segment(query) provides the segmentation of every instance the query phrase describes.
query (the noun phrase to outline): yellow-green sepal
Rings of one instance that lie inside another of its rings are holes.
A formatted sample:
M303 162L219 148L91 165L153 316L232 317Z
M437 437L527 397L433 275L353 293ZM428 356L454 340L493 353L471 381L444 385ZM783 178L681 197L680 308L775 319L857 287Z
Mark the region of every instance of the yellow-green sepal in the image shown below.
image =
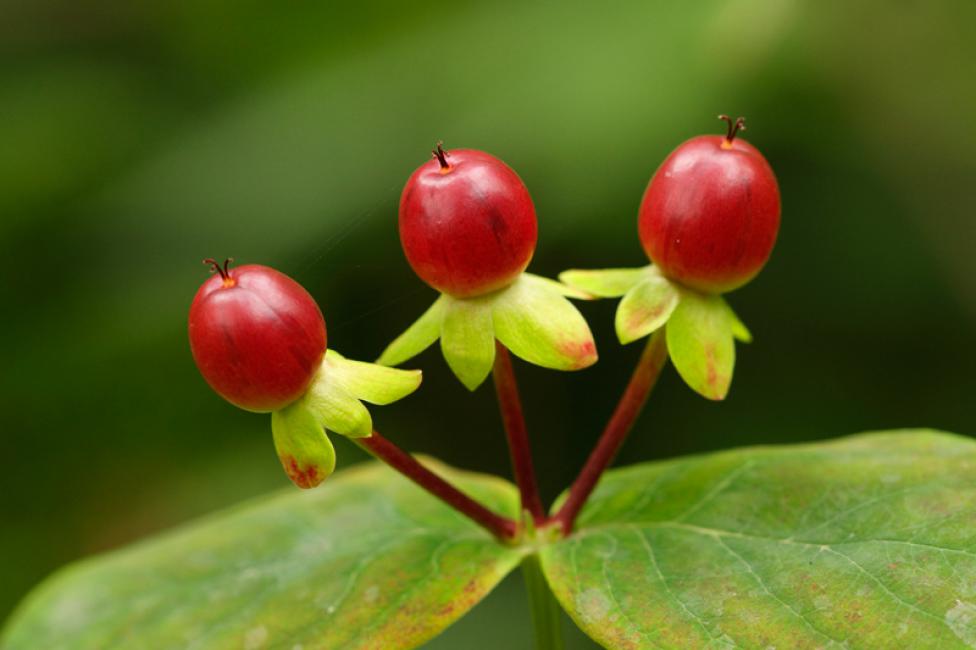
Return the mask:
M752 343L753 339L752 333L723 298L723 302L727 312L727 318L729 319L733 335L736 340L745 343Z
M418 370L405 370L387 367L382 365L348 359L334 350L329 350L326 355L323 368L332 384L341 388L355 398L374 405L387 405L404 398L418 389L422 381L422 372Z
M442 352L449 367L464 385L472 391L482 384L490 373L494 362L496 339L523 360L543 367L560 370L575 370L591 366L597 359L595 344L585 319L567 298L590 299L592 294L556 281L524 272L511 285L490 294L469 298L458 298L442 294L423 316L389 345L378 361L385 365L396 365L423 351L439 337Z
M726 397L731 383L735 360L735 351L732 313L720 296L703 294L684 289L681 294L679 301L666 325L666 340L669 354L678 373L691 388L708 399L721 400Z
M615 324L616 332L621 343L626 344L647 336L666 324L680 301L680 289L658 273L648 273L625 293L616 311Z
M442 323L448 306L452 299L443 293L421 317L391 343L387 347L376 362L384 366L396 366L421 353L433 344L441 335Z
M610 298L623 296L632 288L648 277L649 274L658 274L652 265L638 268L622 268L587 270L571 269L560 273L559 279L563 284L596 297L605 298Z
M295 403L281 410L272 413L272 429L275 448L285 472L295 485L304 489L309 489L317 486L334 472L336 464L336 457L334 448L324 429L315 416L302 403Z
M726 398L731 382L735 359L735 340L750 343L753 336L722 296L698 293L668 279L653 265L631 269L569 270L560 274L560 280L565 284L598 297L622 297L615 316L616 332L621 343L626 344L644 337L664 327L669 354L681 377L694 390L708 399L719 400Z
M315 487L331 474L335 467L335 452L326 432L330 431L354 438L366 437L372 434L372 417L363 402L380 405L388 404L407 396L419 387L422 377L420 370L402 370L347 359L334 350L328 350L320 368L308 390L299 400L272 414L272 429L276 449L286 473L297 486L303 488Z
M494 296L493 323L496 338L514 354L526 361L547 368L566 371L583 369L594 364L598 358L595 343L588 325L580 312L566 297L567 291L556 282L529 274L524 274L512 285Z
M441 350L448 365L465 387L473 391L486 379L492 368L495 356L495 335L492 317L493 301L490 296L465 299L451 299L445 312L441 330Z

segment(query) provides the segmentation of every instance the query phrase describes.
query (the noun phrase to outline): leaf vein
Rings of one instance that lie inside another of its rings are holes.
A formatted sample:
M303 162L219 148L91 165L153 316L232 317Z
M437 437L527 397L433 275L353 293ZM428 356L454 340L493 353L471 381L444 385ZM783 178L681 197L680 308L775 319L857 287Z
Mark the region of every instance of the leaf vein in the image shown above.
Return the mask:
M717 640L707 626L702 618L689 609L682 599L673 591L668 581L661 570L656 558L653 547L644 530L635 526L631 530L640 541L650 561L652 566L665 590L672 600L697 623L701 630L713 642Z
M816 626L805 616L799 612L773 592L762 577L755 571L753 566L746 558L736 551L723 540L722 536L713 536L716 543L728 551L733 557L737 558L746 569L749 574L753 576L763 591L786 609L793 615L799 619L812 631L816 634L827 639L833 643L842 645L846 642L835 638L826 632L820 629Z
M750 458L732 470L721 480L717 483L701 498L690 506L681 514L674 519L677 523L685 520L693 514L698 511L716 498L733 483L736 478L754 466L756 462L754 458Z

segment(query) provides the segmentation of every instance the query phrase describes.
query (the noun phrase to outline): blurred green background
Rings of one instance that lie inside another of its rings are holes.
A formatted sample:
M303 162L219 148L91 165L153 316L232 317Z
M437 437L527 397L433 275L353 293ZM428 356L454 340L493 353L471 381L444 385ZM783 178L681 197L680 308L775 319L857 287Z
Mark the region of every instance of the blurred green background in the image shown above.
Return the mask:
M489 150L517 169L533 193L540 219L540 244L531 270L552 276L564 268L644 264L636 233L636 207L654 167L680 142L702 132L722 133L718 112L748 116L748 139L764 152L779 176L785 209L778 247L762 276L730 299L757 339L740 350L736 381L726 403L708 404L667 373L619 461L625 463L746 444L811 440L871 429L924 425L976 435L976 112L976 3L925 1L808 2L781 0L592 3L532 2L369 3L71 0L0 1L0 398L3 408L0 467L0 620L33 584L64 562L118 545L287 482L272 449L268 418L240 412L213 395L192 366L184 320L208 255L273 265L299 280L319 299L329 324L330 344L349 356L371 359L435 297L413 276L398 247L395 209L403 182L436 142ZM600 344L601 364L575 375L518 366L545 495L552 498L574 476L624 383L640 346L620 348L611 332L613 302L582 305ZM418 395L375 413L379 429L411 450L432 453L458 466L505 473L508 461L490 386L468 395L432 350L415 361L426 373ZM519 582L511 581L434 647L528 647L528 619ZM352 446L339 442L340 466L362 460Z

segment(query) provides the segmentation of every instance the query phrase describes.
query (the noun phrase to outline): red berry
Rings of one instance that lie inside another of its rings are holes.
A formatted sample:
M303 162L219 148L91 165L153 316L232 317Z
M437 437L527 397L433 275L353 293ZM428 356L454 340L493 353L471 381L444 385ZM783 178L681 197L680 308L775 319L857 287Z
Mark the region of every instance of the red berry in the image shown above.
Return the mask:
M446 152L438 145L434 158L417 169L409 179L402 193L399 211L399 227L402 246L412 268L427 283L438 290L456 297L472 297L501 289L515 280L529 264L537 242L537 223L534 206L528 191L516 173L497 158L478 150L458 149Z
M695 289L709 293L727 292L744 285L757 274L768 259L776 239L780 221L780 198L777 182L771 167L755 147L734 136L743 127L743 117L734 123L726 116L719 116L730 123L727 136L699 136L684 143L671 153L652 177L643 197L639 213L639 233L644 249L650 258L667 277Z
M268 412L282 408L302 396L318 370L326 349L326 331L324 319L315 301L303 287L287 276L266 266L247 265L232 269L221 268L212 260L204 260L218 272L200 287L191 305L189 317L189 337L193 357L204 378L217 393L235 405L253 412Z

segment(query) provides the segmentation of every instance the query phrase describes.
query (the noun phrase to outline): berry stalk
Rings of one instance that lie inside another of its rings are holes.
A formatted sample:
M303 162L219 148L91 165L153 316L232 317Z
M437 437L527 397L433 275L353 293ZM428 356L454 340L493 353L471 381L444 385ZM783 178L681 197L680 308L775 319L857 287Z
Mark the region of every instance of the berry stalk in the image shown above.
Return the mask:
M570 489L567 499L552 519L562 527L564 534L571 533L577 516L603 474L615 457L633 426L658 378L668 356L664 331L662 327L650 337L626 388L599 440Z
M541 524L546 518L539 495L528 434L510 354L505 346L496 341L496 352L493 370L493 377L499 406L508 442L515 480L520 492L522 509L529 512L536 524Z
M513 520L500 516L465 494L423 465L412 456L374 430L369 437L352 439L363 449L457 511L466 516L504 542L514 539L517 533L517 525Z

